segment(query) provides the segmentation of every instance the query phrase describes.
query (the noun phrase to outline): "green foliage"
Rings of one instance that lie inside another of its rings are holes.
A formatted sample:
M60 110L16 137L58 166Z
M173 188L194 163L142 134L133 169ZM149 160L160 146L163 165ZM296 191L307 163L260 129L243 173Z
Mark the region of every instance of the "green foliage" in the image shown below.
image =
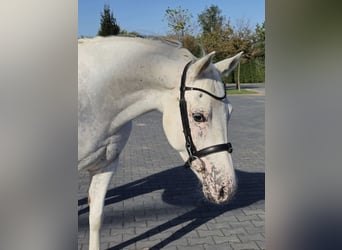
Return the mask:
M260 57L264 59L265 59L265 23L264 21L261 25L257 24L256 26L255 33L253 41L255 50L255 52L254 56L256 57Z
M250 28L248 21L242 20L241 18L234 29L233 35L230 41L232 49L231 51L233 55L240 51L244 51L241 61L240 68L240 83L260 83L265 82L265 29L264 22L261 26L257 24L255 31ZM237 83L237 70L235 70L230 76L225 78L224 81L228 83Z
M216 51L215 61L219 61L236 54L241 51L245 51L241 59L240 72L240 82L245 83L250 83L265 82L265 76L264 56L265 52L265 22L261 25L257 25L254 32L251 27L248 20L244 19L238 19L234 27L228 22L224 23L225 18L218 6L213 5L204 10L198 17L198 21L202 29L202 34L198 37L203 47L206 52ZM238 73L236 69L229 77L224 80L227 82L232 82L236 83L238 78Z
M232 46L231 53L232 55L236 54L241 51L245 52L241 58L241 65L242 65L253 60L253 59L252 55L253 51L252 41L253 33L248 20L242 18L237 20L235 25L233 29L233 33L231 38L229 42L231 43L231 48ZM242 71L240 71L240 76L242 73ZM241 81L241 76L240 79Z
M241 63L240 74L240 79L241 83L261 83L265 82L265 65L263 60L259 59L253 59L255 60L244 63ZM227 77L223 79L225 83L236 83L237 79L237 72L236 70L233 72Z
M199 42L197 37L187 34L185 34L182 43L182 47L188 49L193 55L197 57L201 57L202 55L202 48ZM166 38L173 40L178 40L178 36L174 34L172 35L167 35Z
M224 17L221 14L222 12L217 5L211 5L210 7L205 9L203 12L198 15L198 21L202 28L202 34L211 33L220 29L221 29L224 21Z
M220 28L212 31L211 33L204 33L198 37L204 50L208 53L213 52L211 51L216 51L216 56L215 54L214 62L222 60L228 57L233 54L236 51L232 46L231 40L233 32L232 27L231 27L229 22L228 22Z
M223 25L224 18L221 14L222 12L217 5L211 5L198 15L198 22L202 30L200 37L199 35L199 40L205 52L209 53L216 50L216 54L214 58L214 62L221 60L227 57L231 49L230 46L229 41L232 34L232 30L230 26L229 22Z
M133 31L128 32L127 30L123 29L119 31L121 32L118 34L122 36L133 37L144 37L138 33L139 32Z
M170 7L169 7L165 10L165 14L164 17L168 24L168 26L171 30L172 32L178 36L178 39L182 41L186 33L188 33L190 29L190 21L192 17L192 16L188 9L182 9L179 5L177 9L170 9Z
M185 35L182 44L183 42L183 47L189 50L194 56L198 57L202 56L202 49L196 37L189 35Z
M109 5L104 5L104 10L102 14L101 12L101 22L99 32L98 30L98 35L101 36L106 36L115 35L119 34L120 30L120 28L118 24L117 25L116 20L113 15L113 14L110 9Z
M183 43L183 47L186 48L197 57L202 56L202 49L207 53L215 51L214 63L234 55L241 51L245 52L241 58L240 71L240 83L256 83L265 82L265 22L256 25L255 29L251 28L249 21L243 18L236 21L234 26L231 25L230 20L226 21L226 17L222 15L222 12L217 5L212 5L202 11L198 16L198 21L201 31L197 36L192 35L190 31L190 23L192 16L187 9L183 10L180 6L176 9L172 9L168 8L165 12L165 18L168 22L169 27L173 33L169 37L174 39L178 39ZM238 77L238 70L234 70L224 81L228 83L237 83Z

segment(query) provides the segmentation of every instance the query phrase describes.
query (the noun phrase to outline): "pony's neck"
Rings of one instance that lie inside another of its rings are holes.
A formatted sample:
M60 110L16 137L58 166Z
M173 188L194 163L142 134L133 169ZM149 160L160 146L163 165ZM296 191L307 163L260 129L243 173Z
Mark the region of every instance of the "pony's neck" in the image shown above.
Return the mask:
M160 110L162 113L162 105L158 101L162 98L162 94L157 91L151 90L148 91L140 90L139 91L131 93L125 96L120 102L120 106L122 106L117 114L111 124L110 131L112 133L126 123L135 118L143 114L153 110Z
M131 120L143 114L153 110L158 110L163 113L165 105L167 105L168 100L172 99L172 97L177 97L179 89L182 70L186 61L183 62L183 60L179 62L166 60L158 61L158 58L151 58L151 60L144 60L155 63L148 66L143 70L133 69L135 72L125 79L125 85L127 86L118 99L118 104L119 111L112 122L110 127L110 131L113 132Z

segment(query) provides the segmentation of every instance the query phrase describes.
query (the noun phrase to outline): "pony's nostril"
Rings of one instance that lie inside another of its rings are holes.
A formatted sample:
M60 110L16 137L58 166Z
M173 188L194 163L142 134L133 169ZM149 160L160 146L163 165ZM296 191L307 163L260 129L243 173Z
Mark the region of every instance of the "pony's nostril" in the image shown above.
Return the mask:
M223 186L219 191L219 197L217 198L221 199L225 197L225 186Z

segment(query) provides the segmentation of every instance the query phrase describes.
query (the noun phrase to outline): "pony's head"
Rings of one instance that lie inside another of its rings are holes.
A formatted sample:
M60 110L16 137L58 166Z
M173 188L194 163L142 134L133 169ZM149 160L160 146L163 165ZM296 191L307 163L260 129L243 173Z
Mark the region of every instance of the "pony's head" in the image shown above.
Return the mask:
M177 150L193 171L202 183L203 193L208 200L217 204L221 204L230 199L234 194L237 187L237 183L228 142L228 123L232 110L232 106L226 97L225 92L226 91L221 79L222 75L227 75L235 68L239 61L242 52L233 57L226 59L215 64L211 63L215 52L213 52L197 60L184 69L182 76L183 92L178 88L174 89L172 95L167 98L164 104L163 117L163 127L170 144ZM185 105L179 105L185 101Z

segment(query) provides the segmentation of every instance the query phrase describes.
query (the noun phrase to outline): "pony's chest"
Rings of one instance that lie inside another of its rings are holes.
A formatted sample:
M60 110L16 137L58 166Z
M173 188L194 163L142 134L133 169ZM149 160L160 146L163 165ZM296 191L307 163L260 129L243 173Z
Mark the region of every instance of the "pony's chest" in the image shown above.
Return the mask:
M85 169L97 169L106 166L117 158L121 152L125 145L129 137L132 127L132 123L130 122L120 128L115 134L106 136L105 138L97 142L92 148L78 163L78 170Z

